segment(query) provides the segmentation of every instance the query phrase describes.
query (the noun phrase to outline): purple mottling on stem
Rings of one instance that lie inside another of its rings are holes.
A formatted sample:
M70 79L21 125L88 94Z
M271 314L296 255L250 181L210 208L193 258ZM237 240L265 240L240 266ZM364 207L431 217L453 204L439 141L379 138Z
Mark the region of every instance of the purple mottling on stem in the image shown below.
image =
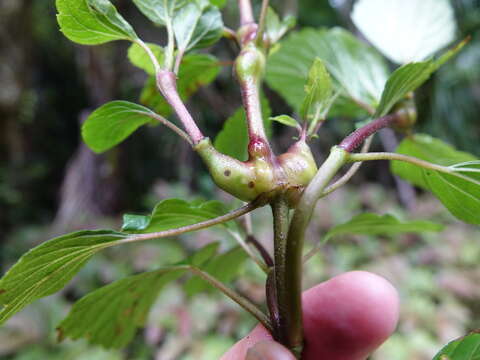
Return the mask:
M381 129L385 128L391 125L397 118L397 114L392 114L376 119L364 126L358 129L345 138L338 146L342 148L347 152L351 152L357 148L361 144L371 135L375 133Z

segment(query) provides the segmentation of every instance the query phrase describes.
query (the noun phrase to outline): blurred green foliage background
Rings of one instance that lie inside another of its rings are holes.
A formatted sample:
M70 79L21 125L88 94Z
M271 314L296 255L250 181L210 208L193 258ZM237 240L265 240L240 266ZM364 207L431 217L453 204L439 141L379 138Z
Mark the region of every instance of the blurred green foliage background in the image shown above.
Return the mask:
M199 160L181 140L160 127L143 128L120 146L104 155L95 155L80 142L79 128L88 113L106 101L117 99L137 101L146 76L130 65L126 57L127 44L117 42L98 47L83 47L72 44L58 31L53 1L29 0L1 0L0 9L0 268L3 272L28 249L53 236L79 228L117 227L123 212L148 212L159 199L174 197L232 200L216 190ZM360 211L389 212L407 219L422 218L431 219L450 225L441 235L377 238L361 236L340 238L325 246L306 268L306 285L310 286L341 272L356 269L372 270L388 278L400 291L402 298L402 315L397 333L374 355L372 359L427 360L447 341L480 326L480 281L478 229L457 223L431 196L417 191L414 199L402 197L402 189L389 173L386 164L366 165L349 186L329 197L319 206L309 237L313 242L332 225L347 220ZM207 231L171 240L112 250L96 257L64 291L29 307L0 330L0 359L215 359L237 339L247 333L255 322L219 294L204 294L192 300L182 295L181 284L171 286L161 295L147 326L126 350L106 351L81 341L57 344L54 329L74 301L89 291L128 274L170 263L182 258L192 249L213 240L226 240L216 231ZM480 156L480 125L480 0L454 0L461 39L469 34L473 38L462 53L438 72L417 94L419 117L418 129L443 139L462 149ZM226 66L219 79L192 98L188 104L208 136L213 136L221 129L223 121L238 108L241 99L231 75L231 67ZM355 31L348 17L352 4L351 0L300 0L298 27L343 26ZM163 44L164 33L150 25L128 0L116 0L116 6L146 40ZM314 147L318 159L343 134L354 128L353 122L336 118L324 128ZM251 265L247 264L235 286L259 302L264 300L262 275ZM255 231L267 243L271 236L267 209L255 215ZM227 65L235 57L236 48L224 39L211 50ZM274 115L291 111L278 95L265 89ZM288 129L276 127L277 149L285 149L293 135ZM235 28L237 18L235 2L231 0L225 11L225 23ZM277 0L272 4L280 8L284 1Z

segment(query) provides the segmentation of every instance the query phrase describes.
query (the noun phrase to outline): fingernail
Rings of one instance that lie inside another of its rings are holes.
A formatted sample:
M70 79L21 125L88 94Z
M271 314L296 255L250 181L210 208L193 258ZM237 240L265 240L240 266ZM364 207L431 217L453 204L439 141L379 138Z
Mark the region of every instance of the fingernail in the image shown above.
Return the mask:
M248 350L246 360L295 360L294 356L292 355L290 351L280 344L273 341L261 341Z

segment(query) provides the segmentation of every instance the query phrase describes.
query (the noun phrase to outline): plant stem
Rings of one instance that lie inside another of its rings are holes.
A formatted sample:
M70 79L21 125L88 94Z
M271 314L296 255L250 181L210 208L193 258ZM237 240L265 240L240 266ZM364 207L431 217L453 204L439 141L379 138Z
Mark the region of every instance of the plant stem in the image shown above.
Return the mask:
M167 46L165 52L165 69L170 71L173 69L174 57L175 40L174 37L173 26L171 20L166 21L166 25L168 40Z
M262 3L261 11L258 23L258 28L255 40L258 46L262 46L261 45L263 41L263 34L265 30L266 20L267 13L269 4L269 0L263 0Z
M182 50L178 50L175 60L174 68L173 72L177 75L178 75L180 66L184 55L184 51Z
M246 242L240 234L234 231L229 230L230 235L235 238L237 242L244 250L247 254L258 266L265 274L268 274L269 270L269 265L264 262L254 253L252 248L249 246L248 241L248 237Z
M274 262L269 253L263 245L252 235L247 235L247 243L251 243L256 248L258 252L261 256L268 268L270 268L274 266Z
M144 114L156 120L157 120L169 128L183 138L192 146L193 146L192 140L190 138L187 133L186 133L174 124L158 114L154 113L151 113L147 114L143 112L141 113Z
M480 181L478 181L470 177L464 175L454 169L450 166L444 166L436 164L431 163L427 161L417 158L397 153L381 152L376 153L372 152L373 153L357 154L349 154L348 159L349 162L362 161L380 160L401 161L409 163L429 170L436 171L454 176L463 180L480 185Z
M295 347L290 340L290 334L291 330L290 326L292 322L295 322L295 313L291 312L288 306L288 299L291 295L286 287L286 279L288 270L286 266L287 253L287 238L289 223L289 207L284 195L280 194L275 198L271 204L273 216L274 234L274 279L276 299L278 311L279 333L274 335L278 341L290 348Z
M263 200L259 198L239 208L224 215L208 220L194 224L185 226L179 228L167 230L164 231L151 233L130 235L128 238L112 243L114 245L161 238L180 235L180 234L203 229L229 221L244 215L263 205Z
M275 281L274 268L273 270L273 266L267 276L265 288L266 299L268 310L269 308L270 321L272 325L273 332L271 333L275 340L279 341L278 335L281 333L280 326L280 321L276 290Z
M329 182L343 165L347 162L349 154L343 149L337 146L332 148L329 156L320 168L315 176L305 190L301 198L293 215L288 232L285 267L285 280L284 289L289 296L286 299L286 310L290 315L288 346L297 355L301 354L303 343L302 314L301 294L302 288L302 255L305 232L310 221L316 204L323 191Z
M241 295L235 291L226 286L221 282L207 273L198 268L194 267L190 267L190 269L193 273L197 275L222 292L248 312L256 318L268 331L272 332L272 327L268 318L258 307L245 297Z
M406 162L415 165L428 169L445 173L452 174L452 170L448 167L435 164L413 157L401 154L396 153L382 152L372 152L363 154L364 153L349 154L347 161L351 162L364 161L379 160L394 160Z
M138 45L142 47L149 57L154 67L155 74L159 73L161 69L160 65L157 58L155 56L148 45L140 39L139 39L135 41Z
M362 162L355 162L342 177L332 184L326 187L324 191L322 192L321 197L324 197L329 194L333 192L339 188L347 183L354 175L358 171L362 164ZM374 136L370 136L365 142L361 150L361 153L365 153L369 150Z
M249 77L244 81L240 82L241 92L247 120L249 136L250 140L258 138L262 139L266 139L262 115L260 97L259 91L260 83L259 79Z
M240 26L246 25L249 24L254 23L253 10L252 12L251 0L238 0L238 5L240 16Z
M338 146L342 148L348 152L352 152L354 150L364 141L370 136L376 132L381 129L389 126L398 118L396 114L390 114L383 117L374 120L370 122L366 125L358 129L345 138Z
M204 137L204 136L198 127L178 94L176 83L176 75L172 72L168 70L161 70L156 77L158 88L167 101L172 107L192 140L194 145L198 144Z

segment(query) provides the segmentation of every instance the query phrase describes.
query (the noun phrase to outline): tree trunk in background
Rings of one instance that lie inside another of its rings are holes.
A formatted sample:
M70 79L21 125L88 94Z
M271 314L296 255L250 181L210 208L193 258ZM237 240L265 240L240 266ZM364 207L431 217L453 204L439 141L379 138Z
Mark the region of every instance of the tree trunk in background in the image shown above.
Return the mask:
M67 167L60 192L60 201L53 227L53 233L61 233L65 231L85 227L95 227L102 216L113 214L117 208L119 183L116 173L117 166L116 162L118 149L113 150L104 155L98 155L92 152L81 140ZM115 56L106 56L105 52L113 48L81 48L78 53L79 63L85 78L90 105L94 109L113 98L116 80L116 68L111 59ZM88 109L80 114L79 127L84 122L92 110Z
M7 207L15 204L19 195L16 186L18 179L18 169L24 165L25 159L25 143L19 119L22 109L22 100L31 85L31 74L29 56L32 42L31 31L31 0L17 0L15 1L0 1L0 125L0 258L0 269L2 262L2 249L5 240L4 236L9 232L9 223L7 216Z

